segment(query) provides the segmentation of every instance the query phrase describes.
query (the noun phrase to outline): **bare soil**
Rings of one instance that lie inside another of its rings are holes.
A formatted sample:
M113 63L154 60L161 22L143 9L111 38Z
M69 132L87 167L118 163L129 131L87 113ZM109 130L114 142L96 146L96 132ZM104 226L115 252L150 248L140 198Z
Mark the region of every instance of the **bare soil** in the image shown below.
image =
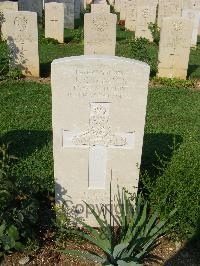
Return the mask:
M161 265L168 266L200 266L200 243L195 242L191 243L172 243L167 239L163 238L155 249L152 253L152 258L147 259L144 264L144 266L157 266ZM14 253L6 256L2 262L1 261L1 266L15 266L22 265L19 260L28 257L30 261L23 265L33 266L34 265L40 266L45 265L52 266L56 265L61 266L67 265L74 266L94 266L99 264L87 261L81 258L75 258L71 256L63 254L57 251L58 249L53 242L49 242L44 245L44 247L34 252L24 253ZM72 243L72 244L65 246L69 249L85 250L89 250L98 251L95 247L89 244L85 243L82 245L77 245Z

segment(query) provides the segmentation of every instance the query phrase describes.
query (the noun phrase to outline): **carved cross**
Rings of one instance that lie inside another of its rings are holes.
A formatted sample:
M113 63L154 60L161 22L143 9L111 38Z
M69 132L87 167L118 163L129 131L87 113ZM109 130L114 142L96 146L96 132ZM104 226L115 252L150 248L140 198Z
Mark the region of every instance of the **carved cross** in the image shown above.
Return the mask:
M106 180L107 157L108 149L133 149L134 141L134 134L133 132L118 134L113 133L110 124L110 103L91 103L90 112L89 123L89 127L87 131L80 133L74 132L67 130L63 130L63 148L89 148L88 177L88 184L89 188L98 189L104 189Z

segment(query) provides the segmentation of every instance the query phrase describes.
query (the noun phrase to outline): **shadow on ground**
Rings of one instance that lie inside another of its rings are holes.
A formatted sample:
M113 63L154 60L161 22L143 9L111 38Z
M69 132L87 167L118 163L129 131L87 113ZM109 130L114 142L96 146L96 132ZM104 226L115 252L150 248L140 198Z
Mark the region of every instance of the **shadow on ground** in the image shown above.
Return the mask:
M188 66L187 77L190 77L192 73L193 75L194 71L195 73L197 69L200 68L200 65L196 65L194 64L190 65L190 63Z
M162 158L167 158L167 160L170 160L173 154L174 150L174 149L178 149L183 141L182 137L178 135L168 134L163 134L145 133L144 135L143 148L141 166L141 170L142 172L147 171L150 177L155 177L157 173L155 166L160 166L160 161L159 157Z
M46 63L41 63L40 66L40 77L45 78L49 77L51 73L51 63L53 62L48 62Z
M200 264L200 236L198 233L198 235L194 237L191 241L189 241L179 250L171 257L164 263L164 266L199 266Z
M25 158L29 156L32 153L37 150L39 150L44 146L48 144L52 139L52 133L51 131L47 131L27 130L15 130L7 133L1 137L1 142L4 143L10 143L9 148L10 146L10 152L21 159L21 158Z

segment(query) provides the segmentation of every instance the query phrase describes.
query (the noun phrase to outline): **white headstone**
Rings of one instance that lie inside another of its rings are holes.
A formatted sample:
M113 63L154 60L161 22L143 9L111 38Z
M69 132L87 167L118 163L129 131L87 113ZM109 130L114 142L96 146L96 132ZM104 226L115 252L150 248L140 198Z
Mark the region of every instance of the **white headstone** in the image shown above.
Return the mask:
M114 8L116 12L120 12L121 1L123 0L115 0L114 7Z
M163 18L161 28L159 48L159 55L158 59L159 63L158 68L158 76L160 77L177 78L186 79L189 59L192 31L192 24L191 19L171 17Z
M182 0L159 0L158 13L158 26L161 26L162 19L165 17L175 16L177 17L181 17L182 7Z
M137 2L136 0L132 0L130 6L126 7L126 13L125 24L125 28L132 31L135 31L136 27L137 10Z
M105 0L93 0L94 4L107 4L107 1Z
M52 38L56 40L61 43L65 42L64 41L64 7L63 3L51 2L49 3L45 3L45 38Z
M18 4L17 2L7 1L2 1L4 2L0 2L0 11L10 10L11 11L18 11Z
M135 37L138 38L145 38L149 40L149 41L153 41L152 33L151 32L149 28L150 23L155 23L156 19L156 14L157 6L152 4L152 5L147 4L145 5L137 5L137 11L136 26Z
M56 202L60 204L64 203L75 206L84 206L83 200L95 206L96 211L101 210L101 204L109 205L110 199L110 181L112 189L111 196L116 195L118 187L120 188L124 187L133 193L137 191L142 150L145 120L149 77L150 67L144 63L126 58L103 56L82 56L78 57L71 57L60 59L53 61L51 74L52 88L53 145L54 161L54 171L56 186ZM93 226L97 226L96 222L91 215L87 218L87 212L85 208L80 215L82 217Z
M182 12L182 16L191 20L192 21L193 29L192 33L191 46L196 46L197 42L198 33L200 21L200 11L191 9L184 9Z
M6 40L7 36L6 30L4 28L4 23L6 22L5 18L5 14L3 13L10 11L10 12L14 11L18 11L18 4L17 2L7 1L3 1L5 2L0 2L0 30L1 38L2 40Z
M65 28L74 29L75 10L75 3L74 1L76 0L46 0L46 3L50 2L54 2L63 3L64 5L64 26Z
M192 4L192 0L182 0L182 9L189 9L193 7Z
M116 39L116 27L117 17L115 14L97 13L89 13L84 15L84 54L87 55L97 54L108 55L115 55Z
M110 5L104 4L91 4L91 13L110 13Z
M15 11L11 12L7 12L6 15L5 29L7 33L7 41L10 52L11 57L10 62L11 67L20 69L24 75L28 76L32 76L39 77L39 65L38 42L38 38L37 17L37 13L33 12L25 11Z
M137 1L133 0L123 0L122 2L121 0L120 11L120 20L125 20L127 15L127 11L130 7L131 8L132 5L135 5L135 2Z

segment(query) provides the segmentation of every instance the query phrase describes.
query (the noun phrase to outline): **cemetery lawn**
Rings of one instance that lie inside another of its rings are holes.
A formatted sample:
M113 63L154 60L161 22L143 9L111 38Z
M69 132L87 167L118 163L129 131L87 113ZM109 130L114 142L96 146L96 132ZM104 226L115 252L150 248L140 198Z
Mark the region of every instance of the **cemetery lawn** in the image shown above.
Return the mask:
M163 88L150 88L148 100L147 121L145 131L143 155L142 171L147 170L151 181L148 185L148 179L141 178L149 194L149 198L153 206L163 208L156 200L158 198L163 198L162 194L169 197L165 191L173 193L170 181L175 188L179 187L178 194L175 202L182 209L176 219L181 219L180 224L178 229L180 234L185 237L184 231L186 226L192 233L196 229L199 207L196 197L200 194L200 152L199 130L200 126L200 93L198 90L169 88L161 87ZM10 142L10 152L19 158L12 168L12 174L24 182L30 177L35 184L40 183L41 191L46 198L47 202L53 202L48 195L53 195L54 190L53 171L52 142L51 107L51 92L50 85L37 82L21 80L22 81L6 81L0 83L0 104L1 108L0 117L1 122L0 127L1 136L4 143ZM162 158L166 157L170 164L162 169L162 175L157 172L153 166L160 164L155 152ZM169 204L165 211L167 212L171 205ZM156 180L161 180L161 183L157 183ZM148 188L152 190L151 194ZM173 152L170 147L174 148ZM186 196L182 199L183 194Z
M147 114L141 170L140 186L152 209L157 209L161 217L167 217L169 213L176 206L178 210L171 221L176 232L171 237L182 239L195 238L200 232L200 151L200 91L199 87L200 73L200 41L197 47L191 51L188 73L189 78L197 79L196 88L188 86L159 85L154 83L150 86L148 100ZM24 184L31 180L32 187L38 185L42 204L39 231L47 231L52 228L50 216L54 202L53 158L52 151L51 91L49 78L50 72L50 66L53 59L83 54L82 28L80 27L75 30L65 30L65 44L59 44L52 40L45 39L40 28L39 41L41 79L36 79L6 80L0 82L0 104L1 108L0 117L0 135L3 143L9 143L9 151L18 158L11 166L11 175ZM155 76L157 67L158 47L155 43L151 44L147 41L143 40L134 41L132 32L125 31L123 27L117 26L117 40L116 55L140 60L149 63L151 67L151 77ZM173 254L176 248L164 240L160 252L158 249L156 255L161 255L165 259ZM195 265L199 255L193 246L193 250L186 248L190 255L188 259L184 257L186 265ZM38 266L45 257L53 260L48 265L55 265L57 257L56 253L50 254L48 243L38 263ZM0 60L2 55L1 51L6 47L0 42ZM179 259L177 265L181 265ZM13 265L9 261L7 265ZM77 265L89 265L87 263Z

